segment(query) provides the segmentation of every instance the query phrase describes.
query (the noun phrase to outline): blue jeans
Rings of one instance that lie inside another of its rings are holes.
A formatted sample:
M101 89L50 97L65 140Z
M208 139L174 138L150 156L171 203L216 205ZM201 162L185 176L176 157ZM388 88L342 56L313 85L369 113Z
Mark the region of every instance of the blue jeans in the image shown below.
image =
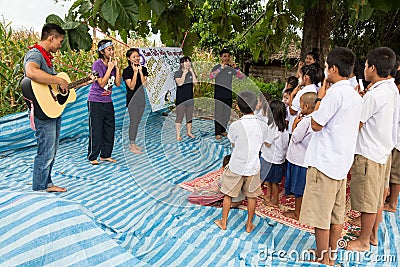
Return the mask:
M59 143L60 132L61 126L61 117L55 119L41 120L35 117L34 119L35 123L36 131L35 135L37 142L38 147L37 150L37 154L34 159L33 180L32 189L36 191L39 190L45 190L49 187L53 186L51 175L52 167L53 167Z

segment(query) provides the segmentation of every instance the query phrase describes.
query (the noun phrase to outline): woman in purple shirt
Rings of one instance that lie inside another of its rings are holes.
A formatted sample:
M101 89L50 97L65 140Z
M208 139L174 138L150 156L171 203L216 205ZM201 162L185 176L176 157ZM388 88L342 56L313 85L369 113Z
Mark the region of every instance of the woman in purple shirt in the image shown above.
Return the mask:
M114 57L114 48L111 40L101 40L98 44L98 49L99 59L94 62L92 66L92 71L97 72L99 77L92 85L88 97L89 125L89 134L88 157L91 164L95 165L99 164L98 157L100 154L100 160L103 161L116 162L111 156L114 143L115 124L114 109L111 96L113 85L120 86L121 82L121 77L119 67L118 59Z

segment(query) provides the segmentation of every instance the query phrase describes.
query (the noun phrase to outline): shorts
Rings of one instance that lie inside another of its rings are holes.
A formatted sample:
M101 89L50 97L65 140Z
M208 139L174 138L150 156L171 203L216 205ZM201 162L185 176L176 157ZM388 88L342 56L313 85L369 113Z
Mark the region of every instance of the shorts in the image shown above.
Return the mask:
M261 165L260 171L260 175L261 179L265 182L270 182L279 184L280 182L281 184L282 179L286 172L286 162L279 164L270 163L261 157L260 160L260 167Z
M390 183L396 184L400 184L400 151L395 148L394 148L392 152L392 162L390 172L390 180L389 178Z
M255 198L262 194L261 188L259 172L257 174L250 176L245 176L237 174L231 172L228 165L225 169L221 177L221 191L222 193L231 197L236 198L239 196L240 192L246 197L251 198Z
M392 161L392 154L389 154L387 161L385 165L385 171L384 178L385 176L384 185L384 189L389 188L390 173L391 169Z
M295 164L288 162L287 164L287 168L284 188L285 186L285 191L286 195L293 194L295 195L295 198L299 198L303 196L306 182L306 178L307 168L299 166Z
M346 185L347 179L338 180L332 179L314 167L309 167L306 176L306 184L303 197L300 215L299 222L307 225L321 229L330 229L331 224L344 224L346 201Z
M355 155L355 156L352 168L352 173L350 190L351 202L351 208L354 210L365 213L377 213L378 207L383 207L383 197L385 177L385 164L380 164L368 159L361 155Z

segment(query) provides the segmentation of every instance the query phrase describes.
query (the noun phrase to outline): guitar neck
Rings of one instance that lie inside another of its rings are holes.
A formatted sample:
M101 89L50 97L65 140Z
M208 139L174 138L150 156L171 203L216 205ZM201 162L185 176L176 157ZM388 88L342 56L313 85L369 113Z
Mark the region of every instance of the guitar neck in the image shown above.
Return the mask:
M72 82L68 84L68 89L75 88L77 86L81 85L81 84L86 82L92 79L90 77L86 77L81 79L80 79L76 81Z

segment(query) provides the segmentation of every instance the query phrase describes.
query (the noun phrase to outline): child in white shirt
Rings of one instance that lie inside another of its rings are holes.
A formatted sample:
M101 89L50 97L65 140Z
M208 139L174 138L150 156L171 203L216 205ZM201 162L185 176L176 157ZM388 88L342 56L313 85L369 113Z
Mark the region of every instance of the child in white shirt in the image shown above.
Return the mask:
M257 102L257 97L252 91L241 91L238 96L238 106L241 112L245 114L239 120L232 123L229 129L228 137L232 144L233 149L230 161L221 178L221 192L225 194L223 202L222 219L214 221L216 225L223 230L226 230L229 212L231 207L232 197L238 197L240 190L246 198L247 196L247 201L248 219L246 225L246 232L251 232L255 227L252 222L255 212L257 198L261 193L260 180L259 175L260 171L259 154L260 149L263 144L269 145L272 141L268 139L268 133L269 129L264 121L257 119L253 112L254 112Z
M381 219L383 207L383 197L385 178L385 165L389 155L393 148L393 124L397 103L397 96L392 88L393 82L388 79L389 74L393 69L395 65L396 55L390 48L385 47L381 47L370 51L367 55L367 59L364 70L365 79L371 82L372 86L368 90L363 97L363 103L354 161L352 168L351 191L351 203L352 209L361 212L361 230L360 235L357 240L348 242L347 250L368 251L371 245L378 245L378 227Z
M270 147L262 146L261 151L261 156L260 161L261 165L260 174L260 178L267 184L267 192L265 196L262 196L266 205L278 207L279 203L279 185L286 171L286 165L285 161L289 140L289 133L285 122L286 114L286 109L284 103L278 100L273 100L270 104L270 108L273 116L275 132L274 138Z
M289 121L289 132L291 130L293 123L295 117L300 114L300 98L304 93L311 92L317 93L318 71L316 67L312 65L306 65L301 68L300 71L299 84L293 91L290 98L289 103L289 113L293 116Z
M298 220L300 215L301 205L306 179L307 166L304 165L304 159L306 151L312 135L311 122L311 115L314 110L317 93L309 92L302 95L300 99L301 113L295 120L293 124L293 130L288 149L286 158L287 160L287 168L285 180L285 191L286 195L294 194L295 198L295 210L286 212L283 214L286 216Z

